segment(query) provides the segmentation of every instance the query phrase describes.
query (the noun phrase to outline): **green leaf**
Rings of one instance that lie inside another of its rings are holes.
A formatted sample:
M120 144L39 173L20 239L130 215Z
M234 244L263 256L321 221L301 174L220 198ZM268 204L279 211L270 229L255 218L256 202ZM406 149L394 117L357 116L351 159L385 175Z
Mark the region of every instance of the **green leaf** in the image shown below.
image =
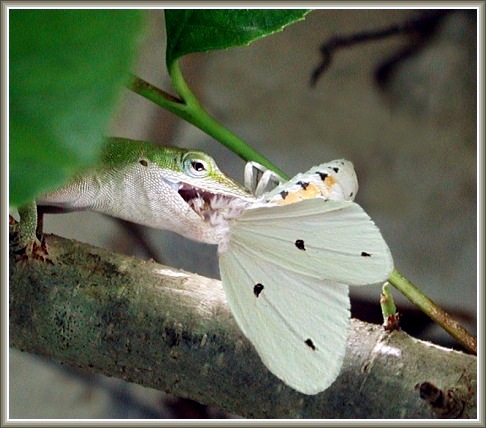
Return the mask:
M167 38L166 63L169 71L173 62L182 56L191 53L222 49L249 44L253 41L281 30L289 24L303 19L310 10L272 10L268 9L262 10L178 10L170 9L165 11Z
M105 132L121 94L122 85L129 80L128 73L135 59L144 25L144 12L129 10L18 10L10 10L10 70L10 123L10 205L16 206L31 200L41 193L60 185L75 173L97 162Z

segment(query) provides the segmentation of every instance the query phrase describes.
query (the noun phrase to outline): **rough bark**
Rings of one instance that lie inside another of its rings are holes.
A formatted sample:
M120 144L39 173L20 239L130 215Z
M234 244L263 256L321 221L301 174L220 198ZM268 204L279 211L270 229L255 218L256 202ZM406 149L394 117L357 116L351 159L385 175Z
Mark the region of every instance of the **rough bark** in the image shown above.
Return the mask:
M216 406L246 417L269 418L430 418L448 417L476 418L476 384L477 362L476 357L419 341L400 331L389 333L383 331L381 326L366 324L353 319L346 358L340 376L330 388L315 396L303 395L284 385L265 368L251 345L238 329L228 309L220 282L160 265L50 235L46 239L54 265L38 261L15 261L12 251L10 257L10 345L19 349L44 356L62 363L147 386ZM435 410L420 395L419 391L437 406ZM443 395L431 385L438 387Z

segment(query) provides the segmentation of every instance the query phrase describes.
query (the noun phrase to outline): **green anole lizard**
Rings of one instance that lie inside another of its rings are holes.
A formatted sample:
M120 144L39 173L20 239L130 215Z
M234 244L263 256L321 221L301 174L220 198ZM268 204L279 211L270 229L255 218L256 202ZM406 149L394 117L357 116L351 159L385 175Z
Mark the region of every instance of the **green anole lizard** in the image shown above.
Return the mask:
M100 163L56 190L41 196L34 201L19 208L20 221L17 227L17 250L23 255L43 258L46 251L40 241L42 233L42 214L46 212L92 210L151 227L170 230L197 241L212 244L221 244L228 230L228 221L240 214L245 207L255 201L255 197L247 190L222 173L212 158L201 151L161 146L151 143L119 138L109 138L105 144Z

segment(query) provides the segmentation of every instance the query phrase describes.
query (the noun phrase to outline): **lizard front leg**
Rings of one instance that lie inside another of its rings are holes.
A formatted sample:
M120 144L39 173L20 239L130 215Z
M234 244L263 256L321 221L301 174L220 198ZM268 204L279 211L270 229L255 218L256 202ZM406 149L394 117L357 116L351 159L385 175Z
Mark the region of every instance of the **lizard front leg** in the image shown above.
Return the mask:
M52 260L48 256L48 251L44 240L42 228L43 224L43 215L42 211L38 214L35 201L26 204L18 208L20 218L20 222L12 224L12 217L10 220L12 235L13 247L14 251L19 257L18 261L25 261L29 259L38 259L52 264Z
M244 181L245 187L249 190L256 196L260 196L286 181L276 173L268 169L259 163L251 161L246 163L244 171Z

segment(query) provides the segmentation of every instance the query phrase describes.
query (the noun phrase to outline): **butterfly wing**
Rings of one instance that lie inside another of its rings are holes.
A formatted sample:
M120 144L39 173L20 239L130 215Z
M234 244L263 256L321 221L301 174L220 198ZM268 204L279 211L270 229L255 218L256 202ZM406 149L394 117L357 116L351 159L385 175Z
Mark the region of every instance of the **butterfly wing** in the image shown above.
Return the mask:
M348 286L323 280L288 270L277 262L262 260L260 252L241 243L236 235L230 249L220 255L220 270L225 293L231 310L241 330L253 344L263 362L271 372L292 388L306 394L315 394L324 390L333 382L339 373L345 353L347 337L349 329L349 309Z
M315 394L327 388L338 375L344 357L349 326L349 301L347 284L358 285L382 282L387 279L393 267L391 254L378 229L359 205L348 201L334 201L315 198L288 205L274 205L248 209L231 225L229 239L220 255L220 269L223 284L230 308L242 331L254 345L262 360L269 370L291 387L306 394Z
M378 228L362 208L355 202L327 200L320 198L315 198L288 205L276 206L263 206L246 210L234 223L231 227L230 248L232 240L242 247L252 248L258 259L273 263L291 272L350 285L363 285L384 282L389 276L393 268L393 262L391 253Z

